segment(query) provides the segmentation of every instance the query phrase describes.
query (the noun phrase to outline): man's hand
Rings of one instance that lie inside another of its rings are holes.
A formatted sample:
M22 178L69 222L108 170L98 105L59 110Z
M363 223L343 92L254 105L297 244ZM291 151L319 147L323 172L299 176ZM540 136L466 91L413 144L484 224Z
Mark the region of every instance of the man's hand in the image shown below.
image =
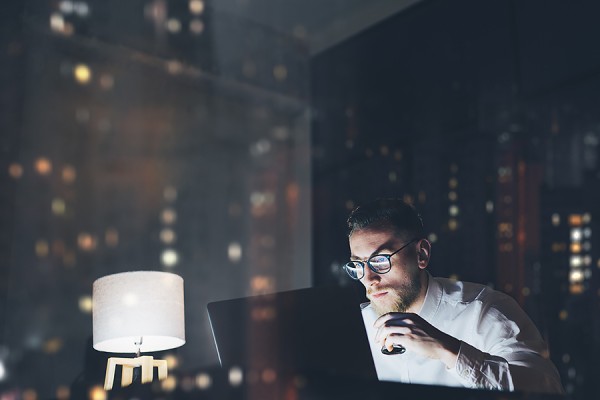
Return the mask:
M409 350L426 357L433 359L438 359L443 362L449 368L454 368L457 359L460 346L459 340L441 331L430 324L418 315L413 313L392 313L384 314L375 321L374 326L378 331L374 339L391 351L393 344L400 344Z

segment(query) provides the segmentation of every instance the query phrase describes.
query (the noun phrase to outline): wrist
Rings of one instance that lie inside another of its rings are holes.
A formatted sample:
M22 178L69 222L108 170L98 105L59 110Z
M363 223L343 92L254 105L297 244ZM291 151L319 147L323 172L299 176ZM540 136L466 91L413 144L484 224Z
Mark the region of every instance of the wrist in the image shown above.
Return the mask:
M448 335L443 346L441 355L440 360L445 364L447 369L452 369L455 367L460 349L461 341L453 337Z

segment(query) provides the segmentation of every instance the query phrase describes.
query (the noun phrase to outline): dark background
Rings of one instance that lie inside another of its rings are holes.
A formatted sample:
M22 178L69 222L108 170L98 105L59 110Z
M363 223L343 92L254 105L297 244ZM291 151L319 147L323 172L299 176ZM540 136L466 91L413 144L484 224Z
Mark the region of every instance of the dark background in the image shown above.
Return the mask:
M217 361L205 310L208 301L310 286L352 285L339 268L349 256L344 222L352 207L378 197L395 196L413 203L422 214L433 249L431 273L488 284L515 297L541 329L570 399L596 398L595 361L600 356L599 209L600 79L599 6L595 2L490 0L433 0L388 2L261 0L204 1L201 13L189 0L81 1L5 1L0 10L0 392L30 398L75 398L102 382L107 354L91 351L91 284L105 274L138 269L173 271L185 279L187 345L162 355L170 360L172 378L161 389L198 390Z

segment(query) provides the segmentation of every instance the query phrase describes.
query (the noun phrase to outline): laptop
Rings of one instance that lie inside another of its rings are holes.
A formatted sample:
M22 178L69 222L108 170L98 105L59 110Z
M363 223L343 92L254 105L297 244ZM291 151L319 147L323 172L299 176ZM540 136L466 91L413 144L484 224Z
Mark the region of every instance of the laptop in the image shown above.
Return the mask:
M221 366L228 368L236 366L250 370L263 371L268 368L286 374L300 373L312 376L338 376L377 380L376 373L360 309L361 296L356 289L335 287L320 287L288 291L265 295L211 302L207 306L210 323Z

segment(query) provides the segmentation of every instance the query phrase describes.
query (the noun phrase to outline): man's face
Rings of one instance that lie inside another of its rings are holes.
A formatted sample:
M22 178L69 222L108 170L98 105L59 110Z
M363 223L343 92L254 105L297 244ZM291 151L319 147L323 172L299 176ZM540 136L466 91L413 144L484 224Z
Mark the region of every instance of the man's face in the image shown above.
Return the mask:
M371 301L372 306L379 316L391 312L407 312L419 297L422 288L419 265L417 255L417 246L419 242L413 243L391 257L391 270L384 274L378 274L369 269L365 261L370 257L377 254L391 254L410 241L399 237L390 229L362 229L354 232L349 239L352 260L365 262L364 275L360 282L365 286L367 298Z

